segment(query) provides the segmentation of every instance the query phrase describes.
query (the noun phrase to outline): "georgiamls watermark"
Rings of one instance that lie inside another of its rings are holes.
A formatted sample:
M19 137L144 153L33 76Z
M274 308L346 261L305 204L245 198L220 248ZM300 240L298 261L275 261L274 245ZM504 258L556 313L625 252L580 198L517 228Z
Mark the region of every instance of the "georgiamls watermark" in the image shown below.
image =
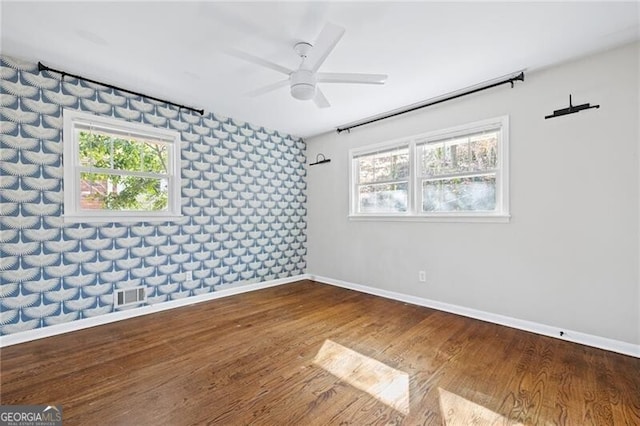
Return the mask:
M62 426L62 407L49 405L0 405L0 426Z

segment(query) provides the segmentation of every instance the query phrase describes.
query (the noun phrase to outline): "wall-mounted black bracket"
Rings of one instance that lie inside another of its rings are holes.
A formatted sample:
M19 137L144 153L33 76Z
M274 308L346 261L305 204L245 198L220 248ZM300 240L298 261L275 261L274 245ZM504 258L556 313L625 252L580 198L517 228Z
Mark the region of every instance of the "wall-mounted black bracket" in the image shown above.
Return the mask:
M331 161L330 159L326 159L324 155L322 154L318 154L316 157L316 161L313 163L308 164L311 166L313 166L315 165L327 163ZM319 158L322 157L321 159Z
M583 104L574 106L572 103L572 96L570 93L569 98L569 107L553 111L553 114L545 116L545 119L549 119L579 112L583 110L590 109L594 109L592 108L598 109L601 105L593 105L593 106L588 103Z

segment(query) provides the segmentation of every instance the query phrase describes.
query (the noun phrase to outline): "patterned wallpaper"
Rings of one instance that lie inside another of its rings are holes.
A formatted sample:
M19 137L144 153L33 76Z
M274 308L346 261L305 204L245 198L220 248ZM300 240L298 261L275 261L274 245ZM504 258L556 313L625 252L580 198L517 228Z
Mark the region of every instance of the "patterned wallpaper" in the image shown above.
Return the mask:
M258 282L302 274L306 266L306 191L305 144L303 140L210 113L202 116L160 103L67 77L61 83L59 75L39 74L36 65L0 55L0 334L9 334L114 312L113 290L146 285L149 304L209 293L226 284L244 282ZM76 109L181 131L182 140L182 219L176 222L122 224L118 223L63 224L62 108ZM188 271L192 272L193 280L186 280Z

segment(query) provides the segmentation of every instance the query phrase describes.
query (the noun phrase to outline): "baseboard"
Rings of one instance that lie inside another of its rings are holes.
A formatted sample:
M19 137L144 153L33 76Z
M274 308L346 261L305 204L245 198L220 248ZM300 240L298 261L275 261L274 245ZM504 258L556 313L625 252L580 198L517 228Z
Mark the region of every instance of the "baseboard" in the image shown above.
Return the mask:
M543 335L585 345L640 358L640 345L635 345L630 343L551 326L442 302L354 283L310 274L302 274L296 276L224 289L202 295L146 306L131 310L115 312L95 317L40 328L8 335L0 336L0 347L4 347L74 331L190 305L243 293L290 283L301 280L309 279L322 283L336 286L395 300L435 309Z
M35 329L8 335L0 336L0 347L4 347L70 332L145 315L195 304L220 298L290 283L311 278L310 274L302 274L296 276L257 283L241 285L226 289L217 290L211 293L150 305L124 311L114 312L103 315Z
M559 339L635 357L640 358L640 345L625 342L542 324L460 306L396 292L376 288L311 274L311 279L315 281L395 300L439 310L501 325Z

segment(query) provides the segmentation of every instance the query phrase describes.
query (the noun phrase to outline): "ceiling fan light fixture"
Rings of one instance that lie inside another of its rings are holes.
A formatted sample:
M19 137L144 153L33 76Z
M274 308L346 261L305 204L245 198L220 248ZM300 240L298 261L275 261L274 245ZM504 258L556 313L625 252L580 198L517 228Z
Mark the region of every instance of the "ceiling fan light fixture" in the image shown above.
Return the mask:
M290 74L291 90L291 94L295 99L302 100L310 100L315 96L316 90L316 77L314 73L308 70L300 69Z
M311 84L303 83L296 84L291 84L291 94L295 99L302 100L308 100L313 99L315 95L316 89L315 85Z

